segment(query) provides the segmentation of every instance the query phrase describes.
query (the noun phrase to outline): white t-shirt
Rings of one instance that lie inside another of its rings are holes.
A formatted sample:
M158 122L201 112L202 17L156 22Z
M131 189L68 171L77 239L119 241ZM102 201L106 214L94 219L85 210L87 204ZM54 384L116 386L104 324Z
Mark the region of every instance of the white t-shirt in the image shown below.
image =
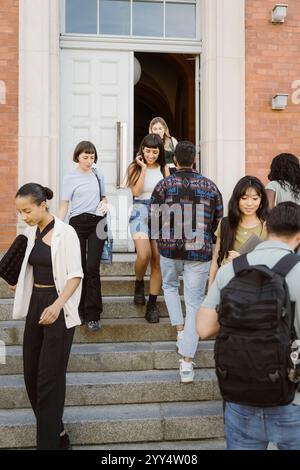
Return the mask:
M266 188L271 190L275 192L275 201L274 205L276 206L280 203L289 201L294 202L300 205L300 193L298 198L296 198L294 193L290 190L290 185L287 183L285 188L282 187L278 181L271 181L267 184Z

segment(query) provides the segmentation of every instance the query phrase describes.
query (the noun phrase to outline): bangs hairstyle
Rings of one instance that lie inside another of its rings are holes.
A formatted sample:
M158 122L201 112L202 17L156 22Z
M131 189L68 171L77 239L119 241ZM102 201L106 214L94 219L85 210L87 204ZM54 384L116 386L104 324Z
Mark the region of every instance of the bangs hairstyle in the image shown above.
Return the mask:
M143 150L145 147L150 148L158 148L159 150L159 155L157 160L155 161L161 166L165 166L165 152L163 142L161 138L158 134L150 133L144 137L140 145L138 153L143 156Z
M153 134L153 133L145 136L142 141L139 148L137 155L143 155L143 151L145 147L150 148L159 148L159 154L156 162L160 167L161 172L164 177L164 169L166 164L165 159L165 152L164 145L162 140L158 134ZM135 157L133 161L129 166L127 172L127 186L134 186L137 182L140 176L142 169L140 165L136 161Z
M78 143L74 151L73 156L73 161L77 163L78 163L78 158L81 153L93 154L95 155L95 159L94 162L97 163L98 157L96 149L93 143L89 141L82 141Z
M268 213L268 200L264 186L260 180L253 176L245 176L239 180L234 189L228 204L228 216L222 225L221 246L219 256L219 260L222 260L228 256L228 252L233 249L235 238L237 228L241 219L241 213L239 207L239 201L246 193L248 189L254 189L257 194L261 199L260 205L255 213L261 222L264 222Z

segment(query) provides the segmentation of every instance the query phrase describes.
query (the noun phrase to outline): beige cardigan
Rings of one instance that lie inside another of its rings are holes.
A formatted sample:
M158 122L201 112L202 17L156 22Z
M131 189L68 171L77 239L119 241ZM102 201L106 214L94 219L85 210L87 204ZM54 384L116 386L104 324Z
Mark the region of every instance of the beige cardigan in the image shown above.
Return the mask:
M80 247L78 236L73 228L55 217L55 222L54 229L51 241L51 254L53 270L53 275L58 296L62 292L66 284L67 280L77 277L83 278ZM20 319L27 316L31 296L33 287L33 267L27 262L35 242L36 226L34 227L29 227L25 230L25 234L28 238L28 243L21 269L15 293L13 312L13 319ZM81 282L79 286L65 304L63 308L64 312L66 327L70 328L81 324L78 311L81 293Z

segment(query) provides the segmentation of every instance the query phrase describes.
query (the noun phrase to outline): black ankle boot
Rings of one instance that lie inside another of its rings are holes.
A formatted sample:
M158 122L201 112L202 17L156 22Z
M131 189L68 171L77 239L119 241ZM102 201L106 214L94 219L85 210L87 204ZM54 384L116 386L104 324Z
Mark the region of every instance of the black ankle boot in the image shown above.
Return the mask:
M147 304L145 318L149 323L158 323L159 321L159 313L160 313L156 303L152 303L148 302Z
M66 432L63 436L60 436L60 450L72 450L72 446L68 435Z
M146 301L144 291L144 280L139 281L137 280L136 279L135 284L134 299L134 303L137 305L145 305Z

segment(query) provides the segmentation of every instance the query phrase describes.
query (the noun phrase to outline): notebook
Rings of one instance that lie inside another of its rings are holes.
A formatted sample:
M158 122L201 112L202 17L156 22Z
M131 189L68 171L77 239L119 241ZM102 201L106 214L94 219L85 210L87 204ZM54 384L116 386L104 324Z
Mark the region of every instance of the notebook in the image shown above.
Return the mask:
M252 251L259 243L263 242L263 240L258 236L254 234L252 234L248 240L240 247L239 252L242 256L242 254L246 254Z

